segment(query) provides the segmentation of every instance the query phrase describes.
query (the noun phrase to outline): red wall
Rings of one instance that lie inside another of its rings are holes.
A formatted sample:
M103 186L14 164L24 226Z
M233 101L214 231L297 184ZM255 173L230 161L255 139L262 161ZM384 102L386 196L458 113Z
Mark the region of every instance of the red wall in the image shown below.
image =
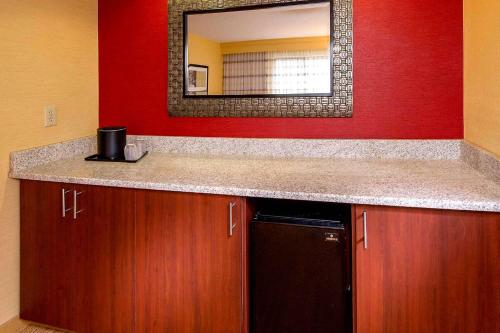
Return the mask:
M167 114L167 0L99 0L100 91L100 122L102 126L116 124L128 126L130 134L243 137L332 138L463 138L462 45L462 0L354 0L354 113L351 119L276 119L170 118Z

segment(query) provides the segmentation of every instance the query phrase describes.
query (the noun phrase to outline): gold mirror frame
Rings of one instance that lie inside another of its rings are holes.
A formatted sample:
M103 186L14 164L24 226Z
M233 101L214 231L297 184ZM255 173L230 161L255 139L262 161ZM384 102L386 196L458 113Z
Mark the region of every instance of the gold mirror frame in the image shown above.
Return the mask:
M185 30L183 16L184 12L232 8L250 6L290 3L299 4L308 1L286 0L203 0L171 0L168 5L168 37L169 41L168 60L168 111L170 116L177 117L262 117L329 118L336 117L343 118L352 117L353 109L353 47L352 16L352 0L331 0L331 36L332 96L326 97L297 96L283 97L225 97L215 96L215 98L208 97L184 98L184 46Z

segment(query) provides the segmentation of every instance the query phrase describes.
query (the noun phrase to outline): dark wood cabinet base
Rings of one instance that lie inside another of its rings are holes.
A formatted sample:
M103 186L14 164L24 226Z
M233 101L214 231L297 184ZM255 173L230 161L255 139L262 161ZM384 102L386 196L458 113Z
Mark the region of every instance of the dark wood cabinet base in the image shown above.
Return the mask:
M228 196L141 190L65 184L22 180L21 188L21 318L51 326L79 332L120 333L142 332L155 333L247 333L249 320L248 259L248 228L255 211L253 200ZM444 333L500 332L500 214L424 209L366 206L353 206L353 307L355 332L360 333Z
M134 222L135 192L129 189L23 181L21 185L21 305L20 318L78 332L130 332L135 318L134 310L135 228ZM63 218L62 210L63 190L67 192L65 196L67 212ZM77 218L73 215L75 190L77 194Z
M241 211L242 199L233 197L154 191L137 191L137 234L136 239L137 273L137 316L135 332L233 333L242 332L244 308L242 293L242 218ZM228 223L231 219L235 226L230 235Z
M357 333L433 333L457 333L500 332L500 214L423 209L363 206L356 206L355 211L355 257ZM363 212L366 212L366 224L363 223ZM365 233L368 239L367 248L364 243Z
M246 333L245 260L245 250L244 199L236 197L113 188L28 181L21 181L21 318L51 326L82 333L178 332L187 333ZM78 212L74 216L75 203Z

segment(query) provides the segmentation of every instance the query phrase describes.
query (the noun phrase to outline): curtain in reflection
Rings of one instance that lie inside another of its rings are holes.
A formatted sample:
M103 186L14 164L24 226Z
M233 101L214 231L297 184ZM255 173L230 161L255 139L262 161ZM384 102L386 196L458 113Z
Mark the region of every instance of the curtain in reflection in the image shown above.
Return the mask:
M224 55L223 63L224 65L223 90L225 95L261 94L265 94L268 93L269 82L268 83L270 69L269 68L270 64L268 54L264 52L254 52L252 53L245 53Z
M271 83L268 89L272 94L294 94L317 93L328 93L330 90L330 63L328 50L323 50L314 51L308 50L306 51L278 52L268 54L272 65Z
M267 52L256 52L224 55L224 69L223 90L225 95L272 94L328 93L330 89L330 63L328 50L309 50L305 51Z

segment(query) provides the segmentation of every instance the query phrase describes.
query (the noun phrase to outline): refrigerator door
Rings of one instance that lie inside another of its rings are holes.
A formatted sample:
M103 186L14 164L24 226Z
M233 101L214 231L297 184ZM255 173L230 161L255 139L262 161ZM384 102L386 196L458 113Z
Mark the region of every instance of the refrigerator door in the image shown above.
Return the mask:
M254 221L252 225L251 246L251 333L333 333L348 332L350 328L350 303L347 289L349 285L347 270L346 230L342 227L330 228Z

